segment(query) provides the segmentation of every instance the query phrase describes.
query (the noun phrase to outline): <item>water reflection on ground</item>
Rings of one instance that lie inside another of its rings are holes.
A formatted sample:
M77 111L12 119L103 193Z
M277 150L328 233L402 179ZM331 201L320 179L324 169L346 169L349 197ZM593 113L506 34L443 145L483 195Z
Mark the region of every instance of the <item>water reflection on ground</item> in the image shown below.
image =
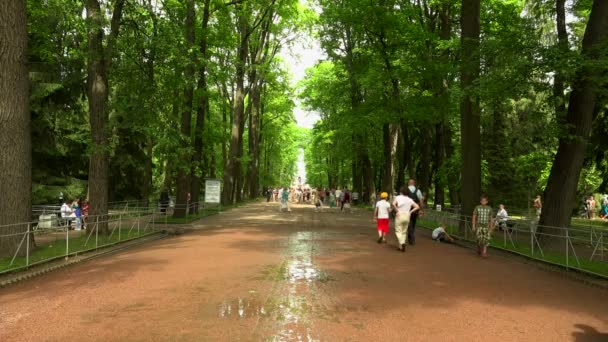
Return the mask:
M256 280L274 281L273 291L267 299L261 299L255 294L223 301L218 307L218 317L222 319L232 319L265 318L259 323L263 326L257 328L261 338L273 341L315 341L313 325L313 315L326 316L318 303L322 303L323 292L320 286L334 280L328 272L319 268L314 259L319 250L317 233L309 231L294 232L289 238L285 251L285 259L281 264L264 267Z

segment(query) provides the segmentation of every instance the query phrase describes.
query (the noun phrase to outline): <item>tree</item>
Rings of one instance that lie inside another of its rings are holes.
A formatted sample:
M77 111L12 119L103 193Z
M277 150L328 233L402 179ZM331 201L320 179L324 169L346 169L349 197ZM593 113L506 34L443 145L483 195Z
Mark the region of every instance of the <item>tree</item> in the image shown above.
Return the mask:
M462 182L461 194L463 215L471 215L475 204L479 199L481 192L481 145L479 100L476 94L475 85L478 80L480 71L479 47L480 27L480 0L463 0L461 12L461 43L462 47L461 78L461 86L464 93L461 100L461 128Z
M565 135L560 138L558 150L553 163L545 192L545 201L539 224L551 227L568 227L571 220L573 205L576 200L577 186L584 161L594 116L597 109L598 95L606 81L602 79L608 70L608 2L600 0L594 0L582 44L582 64L576 74L572 84L572 92L570 96L566 119Z
M192 113L194 90L196 60L196 56L193 48L195 44L195 29L194 25L195 17L195 7L194 0L186 0L185 37L189 59L184 73L185 81L183 101L183 110L181 120L181 129L183 145L182 149L184 160L190 160L190 144ZM176 204L174 212L174 217L184 217L188 209L188 195L190 192L190 184L189 169L188 165L182 165L178 168ZM199 199L192 199L196 201Z
M29 85L27 63L27 46L28 46L25 2L17 0L9 0L0 2L0 45L2 49L0 56L0 123L0 171L0 192L2 196L0 200L0 234L4 235L0 240L0 257L14 254L23 238L19 233L27 232L28 226L23 222L29 222L31 215L31 173L31 148L30 117L28 106ZM21 249L20 253L24 254L26 249Z
M92 141L92 149L89 168L89 193L90 207L89 216L101 216L100 221L104 221L104 217L108 212L108 202L109 180L108 170L109 158L109 147L107 127L108 118L109 72L112 60L114 47L118 36L125 0L116 0L113 9L109 35L104 48L104 14L98 0L86 0L86 11L88 26L88 57L87 80L87 96L89 103L89 110ZM101 223L97 228L103 232L107 232L107 224Z

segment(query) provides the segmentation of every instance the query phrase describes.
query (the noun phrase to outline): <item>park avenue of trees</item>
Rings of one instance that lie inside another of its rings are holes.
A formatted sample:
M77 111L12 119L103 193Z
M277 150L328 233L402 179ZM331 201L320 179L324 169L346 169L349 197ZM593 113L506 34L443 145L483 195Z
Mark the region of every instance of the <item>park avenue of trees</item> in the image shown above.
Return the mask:
M0 0L0 226L31 221L31 204L56 202L59 190L72 197L89 196L91 215L107 215L110 200L145 199L154 205L162 188L176 195L175 217L184 215L188 197L199 199L204 178L223 179L222 202L227 204L258 196L263 187L288 184L294 176L299 148L305 149L309 183L314 186L334 188L347 185L370 201L378 190L393 191L414 176L433 204L461 205L464 213L470 213L482 192L513 207L526 208L535 194L543 194L541 225L567 227L582 194L608 190L608 160L605 147L608 134L608 1L600 0L310 0L58 0L38 1ZM306 79L293 90L288 68L279 56L300 36L318 38L328 58L309 70ZM322 117L311 131L296 126L293 111L296 99ZM19 239L4 238L0 240L0 256L12 253ZM25 225L13 225L4 231L23 232Z

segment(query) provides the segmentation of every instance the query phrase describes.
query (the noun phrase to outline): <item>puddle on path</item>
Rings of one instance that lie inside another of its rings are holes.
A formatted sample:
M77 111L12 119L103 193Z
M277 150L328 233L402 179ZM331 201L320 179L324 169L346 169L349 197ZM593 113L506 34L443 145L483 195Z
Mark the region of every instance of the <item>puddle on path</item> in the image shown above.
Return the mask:
M327 283L335 280L327 271L320 269L314 260L322 251L319 245L319 237L328 237L323 234L307 231L301 231L291 234L285 246L285 258L281 264L265 266L255 279L271 281L275 284L268 298L263 299L254 293L222 302L217 308L218 318L227 320L254 319L262 318L252 334L257 339L272 341L315 341L314 335L314 319L325 319L336 320L334 306L327 306L327 297L322 286Z

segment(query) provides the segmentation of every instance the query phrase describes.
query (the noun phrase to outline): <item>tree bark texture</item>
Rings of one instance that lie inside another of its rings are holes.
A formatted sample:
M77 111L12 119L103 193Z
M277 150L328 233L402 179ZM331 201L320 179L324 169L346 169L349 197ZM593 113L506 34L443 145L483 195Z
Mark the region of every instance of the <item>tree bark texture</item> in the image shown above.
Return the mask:
M445 160L445 131L443 123L438 123L435 128L436 132L435 139L435 168L436 170L434 180L434 186L435 190L434 199L434 204L437 205L445 206L445 189L443 181L439 176L444 166Z
M450 206L456 206L460 205L460 193L458 185L459 181L458 175L452 172L448 172L447 177L448 183L448 187L450 199ZM454 146L452 140L452 131L448 124L444 126L445 136L445 151L447 160L451 160L454 155Z
M428 192L431 186L432 180L432 170L431 165L433 157L433 150L432 145L433 141L432 130L432 125L427 127L422 127L420 131L420 145L419 150L421 151L421 155L419 167L419 174L417 183L422 192Z
M190 147L193 99L194 89L194 81L196 58L192 53L189 58L189 62L186 67L184 73L185 80L184 95L183 99L184 103L181 120L182 157L179 162L190 161L189 147ZM179 165L178 170L176 200L174 212L173 216L177 218L185 217L188 209L188 194L190 190L189 162L188 165ZM185 37L188 48L195 46L195 29L194 25L195 15L195 11L194 0L186 0Z
M383 124L384 158L384 166L382 182L382 190L391 194L395 191L394 186L394 177L395 173L394 170L396 153L399 135L398 130L398 125L394 124Z
M475 84L479 78L480 70L479 42L480 32L480 0L463 0L461 11L461 30L462 34L461 41L462 48L461 81L463 93L460 109L461 113L461 129L462 167L461 171L462 183L461 193L462 203L462 213L468 216L472 215L473 209L478 202L481 194L481 152L480 113L479 100L475 90ZM466 228L462 225L461 229Z
M105 219L108 212L109 170L109 145L107 128L108 118L107 106L109 91L109 84L108 79L114 44L117 38L125 0L116 1L112 16L110 32L105 49L103 44L104 40L104 16L98 0L86 0L86 7L88 26L88 57L87 80L87 94L89 105L90 124L92 140L92 149L89 168L89 199L90 205L89 216L95 220L99 217L97 228L101 233L108 233L108 226Z
M594 0L592 9L586 29L582 46L583 66L576 72L572 87L566 119L568 130L567 135L560 138L559 145L553 164L545 192L545 200L539 224L554 227L568 227L570 223L573 209L575 205L577 187L584 160L598 98L598 92L603 86L599 83L601 76L607 73L607 55L605 47L608 42L608 1L600 0ZM553 233L563 233L563 231L554 231Z
M556 24L558 40L558 49L563 56L567 56L569 49L568 36L566 22L565 0L556 0ZM554 94L555 111L558 121L562 121L566 115L566 96L564 95L565 83L565 78L561 70L557 69L555 73L553 90Z
M242 145L242 133L241 128L244 123L245 102L244 104L245 94L244 81L248 50L248 39L246 18L244 13L238 13L238 26L240 41L237 54L236 71L236 90L234 98L230 141L228 157L224 169L224 186L222 194L222 200L224 204L232 204L235 199L235 191L237 187L237 179L240 173L241 164L239 157L239 150L242 150L242 146L239 146L239 141Z
M202 180L204 173L203 165L204 141L203 139L205 127L205 121L210 109L208 90L206 64L208 59L207 52L207 46L208 26L210 15L210 0L204 0L203 15L201 27L201 34L199 48L201 57L197 87L200 94L197 107L197 114L194 141L194 155L191 174L191 197L194 204L192 208L196 214L198 211L198 204Z
M32 158L30 116L28 107L29 91L29 83L27 65L27 41L26 8L25 1L17 0L2 0L0 4L0 152L0 195L0 257L14 255L21 241L25 236L19 233L27 232L28 227L25 223L31 221L31 196L32 192L31 179ZM19 254L24 255L26 251L25 245L19 250ZM9 237L4 235L17 234Z

